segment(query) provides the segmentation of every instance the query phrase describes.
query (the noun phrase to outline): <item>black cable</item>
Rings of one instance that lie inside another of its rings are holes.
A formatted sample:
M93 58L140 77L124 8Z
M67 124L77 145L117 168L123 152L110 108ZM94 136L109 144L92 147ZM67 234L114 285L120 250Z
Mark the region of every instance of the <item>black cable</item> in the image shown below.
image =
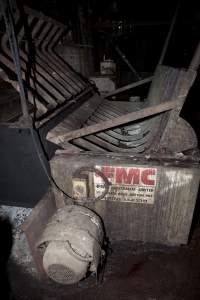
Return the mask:
M20 95L22 107L23 114L28 120L30 117L28 111L25 95L25 91L21 73L21 71L19 53L19 48L13 24L13 19L11 6L9 1L5 4L4 0L3 2L2 0L3 13L7 31L8 37L9 35L9 41L12 55L16 70L16 72L20 88ZM64 193L67 197L72 198L64 192L56 183L49 173L47 169L43 159L43 155L40 152L35 136L34 130L32 124L29 123L29 127L34 145L37 154L40 162L45 173L51 184L53 184L57 189L63 193Z
M20 94L21 104L23 116L27 119L29 118L27 103L25 91L23 82L22 78L20 62L19 57L19 49L14 27L14 21L12 13L13 9L10 1L6 2L4 1L6 0L2 0L1 6L2 4L3 14L4 18L7 32L9 39L10 47L14 63L19 84Z
M102 199L106 196L109 191L109 188L111 184L108 180L106 176L105 176L103 172L102 172L98 169L94 167L82 167L78 169L74 172L72 178L76 176L81 175L81 173L90 172L92 172L96 174L102 178L105 184L105 191L99 196L95 198L90 198L88 197L84 199L83 197L81 200L81 202L93 202L98 201ZM77 198L76 200L78 200Z
M24 86L21 71L19 53L19 48L14 28L14 24L13 20L11 4L9 0L6 7L4 0L3 3L3 12L6 26L10 44L11 51L16 70L16 72L20 88L20 93L22 109L24 117L30 120L30 118L27 105L25 89ZM37 154L42 167L51 185L56 187L56 189L74 202L78 200L69 195L58 186L54 179L48 171L43 158L44 155L41 152L39 148L35 137L35 133L32 125L29 121L29 127L34 145ZM86 198L82 200L89 201L96 201L102 199L108 192L110 183L104 174L99 170L92 167L79 168L81 169L76 170L76 175L77 173L81 174L81 172L86 171L94 172L100 176L104 180L105 184L105 189L104 193L95 199Z
M30 128L31 133L35 148L36 151L41 164L44 171L52 186L53 186L60 192L68 198L72 200L74 202L72 203L77 203L77 199L73 197L67 193L61 188L58 185L54 179L49 173L43 159L43 153L40 153L40 150L37 144L37 142L35 138L35 134L33 128ZM78 169L77 169L73 175L72 178L82 173L87 171L96 173L98 175L104 180L105 186L105 191L98 197L94 199L95 198L85 198L81 199L81 203L89 202L93 202L98 201L105 197L109 190L110 183L105 175L99 170L93 167L82 167Z

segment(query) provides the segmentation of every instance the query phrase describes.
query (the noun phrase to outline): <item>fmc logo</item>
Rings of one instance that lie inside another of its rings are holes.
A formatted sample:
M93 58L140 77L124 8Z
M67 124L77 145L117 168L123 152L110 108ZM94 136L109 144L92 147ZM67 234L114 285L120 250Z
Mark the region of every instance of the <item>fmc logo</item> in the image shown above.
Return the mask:
M157 169L153 168L128 167L100 166L102 167L98 167L108 179L112 184L138 185L153 186L155 186L156 185L156 181Z

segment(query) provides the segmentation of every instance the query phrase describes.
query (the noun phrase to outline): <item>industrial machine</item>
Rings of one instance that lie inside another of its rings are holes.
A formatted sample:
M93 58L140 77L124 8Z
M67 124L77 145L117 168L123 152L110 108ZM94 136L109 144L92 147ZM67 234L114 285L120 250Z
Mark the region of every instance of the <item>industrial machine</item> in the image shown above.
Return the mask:
M68 205L58 210L46 227L38 244L39 248L46 247L43 256L43 265L46 272L50 278L59 283L64 284L70 284L78 282L86 276L88 270L97 273L98 267L103 254L102 247L104 234L101 221L95 213L85 207L74 205Z
M85 78L76 72L56 53L55 48L68 29L65 26L41 14L26 7L12 11L9 5L4 7L4 16L8 34L1 36L0 77L12 84L21 96L22 116L0 125L1 156L0 195L3 202L10 205L20 205L28 207L35 207L24 225L24 230L39 272L44 279L46 275L59 283L73 283L83 278L89 269L96 272L102 254L103 230L98 214L104 223L106 234L111 241L125 239L174 245L178 245L187 243L197 196L200 176L199 169L199 158L195 151L198 145L196 136L191 126L179 115L190 89L195 79L200 60L200 43L197 48L187 70L169 67L159 63L153 76L142 79L132 84L131 88L152 82L147 97L138 101L121 101L112 99L119 91L123 92L126 88L117 90L102 98L95 87Z

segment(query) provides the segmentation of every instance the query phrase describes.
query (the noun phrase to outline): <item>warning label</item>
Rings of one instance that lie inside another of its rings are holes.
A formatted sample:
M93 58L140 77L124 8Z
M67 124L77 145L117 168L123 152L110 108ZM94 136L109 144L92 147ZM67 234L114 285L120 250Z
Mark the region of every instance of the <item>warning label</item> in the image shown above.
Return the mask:
M151 168L119 166L96 166L107 178L111 185L107 194L102 200L114 201L135 203L152 204L154 203L154 196L156 184L157 176L157 168ZM104 192L105 188L105 184L102 178L96 174L94 174L94 181L95 197L99 196Z

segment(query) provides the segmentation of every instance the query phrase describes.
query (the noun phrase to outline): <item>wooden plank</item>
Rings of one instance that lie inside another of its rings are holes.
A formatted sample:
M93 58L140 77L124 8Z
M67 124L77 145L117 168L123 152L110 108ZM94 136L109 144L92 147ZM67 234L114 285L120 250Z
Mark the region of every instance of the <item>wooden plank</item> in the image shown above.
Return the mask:
M152 76L138 81L136 82L134 82L123 87L119 88L114 91L111 92L107 94L105 98L108 98L114 96L118 94L126 91L139 86L152 81L154 77L155 76Z
M139 111L132 112L112 119L105 122L101 122L94 125L92 125L76 130L70 132L59 136L57 136L57 143L72 140L78 138L104 130L118 126L123 124L141 119L170 110L171 110L177 107L180 103L180 99L172 101L169 101L153 106L142 109Z

